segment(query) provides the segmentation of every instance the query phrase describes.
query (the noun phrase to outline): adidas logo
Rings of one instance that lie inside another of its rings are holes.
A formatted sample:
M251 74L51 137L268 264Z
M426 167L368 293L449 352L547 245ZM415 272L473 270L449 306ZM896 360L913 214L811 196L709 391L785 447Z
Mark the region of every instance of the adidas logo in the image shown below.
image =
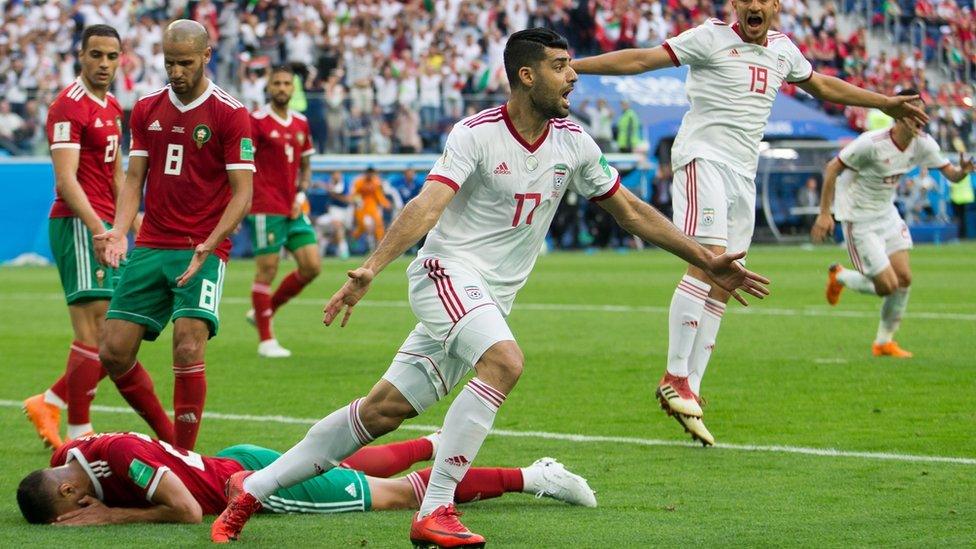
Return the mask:
M357 492L356 488L354 484L349 484L349 485L345 487L345 491L353 497L357 497Z
M698 321L696 320L689 320L683 322L682 325L685 326L698 329Z
M445 462L451 465L458 467L462 467L467 465L470 463L466 457L462 455L459 455L445 459Z
M188 423L197 423L198 419L196 415L192 412L188 412L183 414L176 416L176 420L181 422Z
M96 118L94 125L95 128L100 128L104 126L104 124L101 120L100 118Z
M730 52L729 56L732 57L739 57L740 55L737 49L733 48Z
M157 119L149 126L148 130L151 131L162 131L162 128L160 123L158 119Z
M494 169L493 174L496 175L511 175L511 171L508 166L506 162L502 162Z

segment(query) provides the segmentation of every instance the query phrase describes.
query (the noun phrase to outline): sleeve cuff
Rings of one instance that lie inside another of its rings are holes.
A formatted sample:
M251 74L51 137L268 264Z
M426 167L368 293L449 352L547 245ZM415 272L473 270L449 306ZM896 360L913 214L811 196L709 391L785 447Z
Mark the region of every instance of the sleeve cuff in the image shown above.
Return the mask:
M80 150L80 143L58 143L50 145L50 150L65 149L69 149Z
M451 188L456 192L460 189L460 185L455 182L449 178L437 174L427 175L427 181L434 181L445 184Z
M132 149L134 150L130 150L129 155L131 157L148 157L149 155L147 150L142 150Z
M589 199L592 202L599 202L609 198L615 194L619 190L620 184L620 178L619 173L612 187L606 192L598 196L593 197Z
M798 80L792 81L788 81L788 83L793 84L800 84L809 81L814 73L812 69L809 74L805 77Z
M227 171L242 170L246 170L254 172L256 170L253 164L245 163L237 163L233 164L228 164L224 167Z
M308 149L302 153L302 156L310 156L316 153L314 149Z
M147 490L146 498L151 503L155 492L162 478L165 473L170 471L169 467L162 466L157 469L156 473L149 486Z
M662 43L662 46L667 53L671 59L675 67L677 67L681 65L680 61L673 50L670 44L666 41Z

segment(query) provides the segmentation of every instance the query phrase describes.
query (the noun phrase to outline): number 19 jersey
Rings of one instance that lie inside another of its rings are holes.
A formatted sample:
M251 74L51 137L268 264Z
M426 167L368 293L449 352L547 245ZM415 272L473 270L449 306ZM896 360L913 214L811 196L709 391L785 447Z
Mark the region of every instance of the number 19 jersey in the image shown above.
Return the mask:
M249 114L245 106L210 81L207 90L190 104L183 104L169 86L141 98L133 109L130 120L132 140L129 157L147 157L148 163L145 196L145 219L136 241L137 246L166 249L192 249L207 238L216 226L231 198L227 171L235 170L254 170L254 148L251 135ZM228 238L214 252L223 260L227 261L231 245Z
M683 118L672 152L672 163L675 170L698 158L723 163L747 178L755 178L758 161L759 148L776 95L783 82L799 83L809 79L813 72L812 67L789 37L776 31L769 31L766 45L746 43L740 35L737 22L731 26L712 18L700 25L666 41L663 45L676 67L683 64L690 66L686 82L686 90L691 106Z
M506 106L502 105L467 118L456 124L449 134L444 152L426 178L446 185L458 192L428 236L417 258L433 257L456 260L476 270L485 280L504 314L509 314L516 293L524 284L542 248L547 231L562 197L570 186L580 195L595 201L611 197L620 186L617 171L608 164L595 142L577 125L565 119L551 119L541 137L534 143L528 143L517 133Z

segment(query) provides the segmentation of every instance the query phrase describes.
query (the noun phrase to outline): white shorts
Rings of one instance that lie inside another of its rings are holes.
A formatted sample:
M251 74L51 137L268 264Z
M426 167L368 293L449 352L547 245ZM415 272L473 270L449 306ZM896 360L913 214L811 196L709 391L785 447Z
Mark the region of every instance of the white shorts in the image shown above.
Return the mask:
M496 343L515 339L499 307L495 302L481 276L457 263L430 257L417 257L407 269L410 304L419 322L400 347L383 378L395 386L419 413L447 395L475 365L486 351Z
M844 237L852 263L857 270L869 278L873 278L885 270L890 264L889 256L899 251L912 249L913 243L908 227L894 210L887 216L868 221L843 222L842 227Z
M325 234L329 234L332 230L332 224L337 221L347 229L351 229L353 225L353 209L350 207L333 207L328 208L325 213L316 218L316 226Z
M674 170L672 191L673 203L673 222L677 227L700 243L725 247L728 252L748 251L751 242L755 221L756 191L754 181L734 171L725 164L698 158L679 168Z

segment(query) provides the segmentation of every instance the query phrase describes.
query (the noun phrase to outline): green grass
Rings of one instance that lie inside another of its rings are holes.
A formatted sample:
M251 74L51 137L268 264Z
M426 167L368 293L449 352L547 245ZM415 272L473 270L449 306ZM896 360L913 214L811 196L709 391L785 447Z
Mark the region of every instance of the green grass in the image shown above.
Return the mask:
M879 300L846 292L836 315L830 316L822 296L826 265L847 258L844 249L759 247L750 254L750 266L773 278L773 295L747 313L731 304L704 387L709 403L705 420L721 444L784 446L976 458L976 365L971 348L976 334L976 245L919 246L912 254L915 282L899 342L917 355L913 361L878 360L870 356ZM480 465L522 465L551 454L585 477L598 492L599 509L581 509L519 494L467 506L466 523L499 547L748 546L971 546L976 540L976 466L767 452L490 436L477 460ZM636 253L556 254L541 258L509 321L526 355L526 373L496 419L495 428L684 441L684 435L657 407L650 390L663 371L667 339L666 308L682 266L660 251ZM415 323L406 301L405 261L393 266L380 278L346 330L321 326L321 306L353 264L329 260L320 279L275 319L279 339L296 354L285 361L258 360L254 330L244 322L253 265L248 261L234 261L228 271L221 333L208 347L208 411L317 418L363 394L384 371L392 354ZM0 399L20 400L45 388L62 370L71 332L54 270L47 268L0 269L0 354L3 373ZM210 524L107 527L71 530L25 525L12 495L23 474L45 465L48 455L16 407L0 407L0 539L3 546L62 546L205 545ZM406 547L408 511L330 516L260 516L247 526L244 541L248 546ZM251 442L284 450L303 436L306 426L205 419L197 450L209 454L234 443ZM163 403L171 400L169 329L156 343L144 345L140 357L154 376ZM102 430L147 430L135 416L95 412L93 421ZM527 304L591 304L645 307L639 310L547 310ZM111 384L102 383L97 405L124 406ZM412 423L438 424L449 402L443 402ZM390 441L417 435L413 430L387 436Z

